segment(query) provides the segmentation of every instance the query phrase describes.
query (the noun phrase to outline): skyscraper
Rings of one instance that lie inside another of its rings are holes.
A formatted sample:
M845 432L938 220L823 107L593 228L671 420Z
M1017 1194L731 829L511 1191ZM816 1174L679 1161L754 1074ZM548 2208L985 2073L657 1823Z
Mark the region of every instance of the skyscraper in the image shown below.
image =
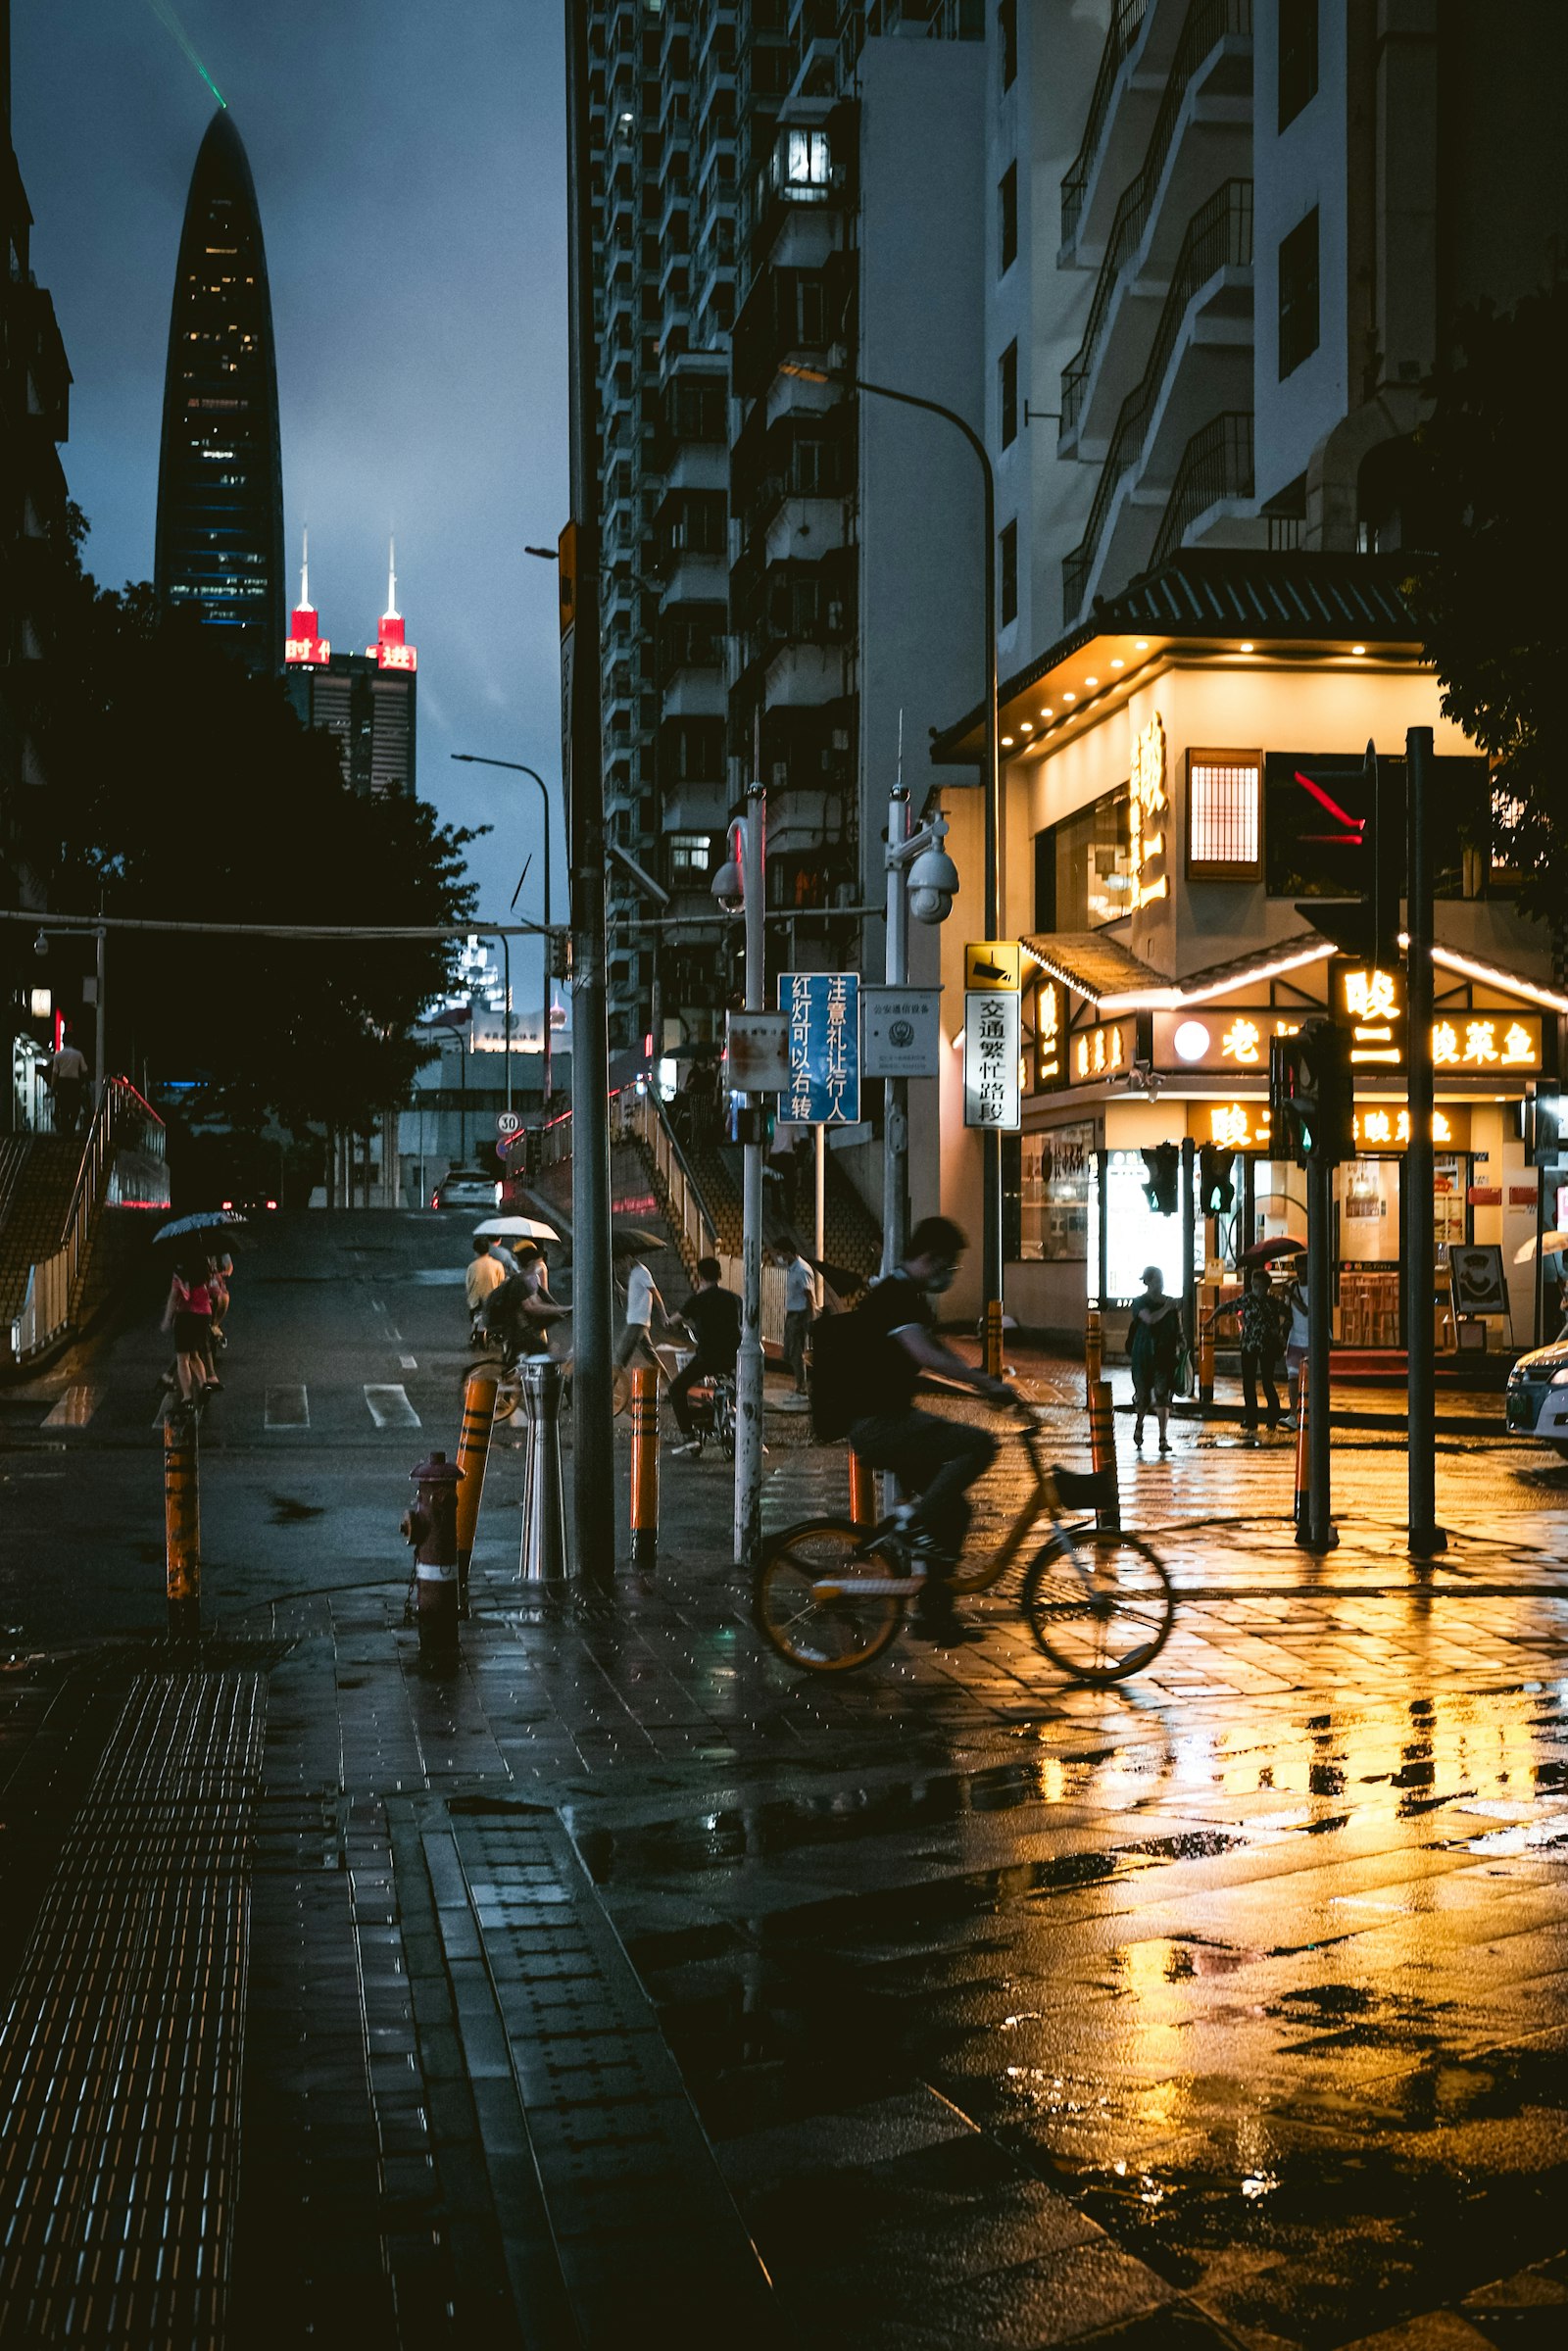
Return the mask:
M416 788L416 648L406 640L404 619L397 608L395 552L390 556L387 609L379 620L376 644L360 653L335 653L320 632L319 615L310 599L307 536L299 604L293 611L283 658L288 696L304 724L331 733L337 743L344 781L368 795L412 794Z
M226 110L217 113L196 159L179 245L167 364L158 505L155 576L159 593L172 609L193 608L204 624L223 629L253 668L276 667L284 631L282 504L275 355L264 242L254 186L244 146Z

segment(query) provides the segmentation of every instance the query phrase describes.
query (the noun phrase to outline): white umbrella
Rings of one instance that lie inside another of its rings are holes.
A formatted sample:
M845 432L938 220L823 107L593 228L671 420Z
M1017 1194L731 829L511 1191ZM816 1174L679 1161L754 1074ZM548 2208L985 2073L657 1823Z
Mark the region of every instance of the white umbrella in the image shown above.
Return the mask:
M232 1210L215 1210L194 1213L166 1224L153 1236L156 1244L214 1229L244 1224L248 1220L241 1212Z
M560 1237L557 1231L544 1222L519 1215L503 1215L484 1220L474 1228L474 1238L509 1240L520 1239L541 1242L558 1242Z
M1560 1231L1548 1231L1541 1237L1541 1251L1544 1256L1568 1251L1568 1234ZM1513 1261L1515 1265L1523 1265L1533 1260L1537 1252L1537 1241L1532 1238L1524 1243L1516 1251Z

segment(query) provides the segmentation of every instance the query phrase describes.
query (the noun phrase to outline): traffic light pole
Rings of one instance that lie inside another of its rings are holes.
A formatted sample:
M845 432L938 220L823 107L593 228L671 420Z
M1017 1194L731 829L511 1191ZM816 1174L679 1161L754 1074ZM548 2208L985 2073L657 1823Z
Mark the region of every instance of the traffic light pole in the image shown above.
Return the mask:
M1335 1548L1339 1539L1332 1523L1331 1465L1331 1362L1332 1329L1333 1161L1315 1152L1307 1163L1308 1345L1307 1368L1308 1452L1308 1504L1305 1547L1319 1553Z
M1406 736L1408 849L1407 977L1409 1139L1404 1159L1406 1254L1405 1285L1407 1358L1408 1534L1410 1553L1420 1559L1435 1557L1446 1549L1446 1536L1435 1519L1435 1382L1433 1294L1434 1246L1433 882L1430 795L1434 738L1431 728L1410 728Z

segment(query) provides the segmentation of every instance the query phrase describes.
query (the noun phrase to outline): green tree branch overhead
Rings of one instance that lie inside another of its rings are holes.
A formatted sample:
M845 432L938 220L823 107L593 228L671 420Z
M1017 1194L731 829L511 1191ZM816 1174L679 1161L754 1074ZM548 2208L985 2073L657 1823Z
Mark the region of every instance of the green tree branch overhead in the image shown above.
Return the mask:
M464 860L475 832L441 824L429 804L410 797L363 798L344 784L333 741L302 727L277 679L249 675L195 619L164 613L146 583L107 592L78 568L41 718L51 789L31 815L27 855L60 910L216 921L434 925L468 919L477 897ZM425 1053L411 1034L419 1011L449 984L450 951L437 942L196 940L133 934L116 943L115 1017L120 1043L163 1078L205 1078L211 1100L239 1125L271 1113L296 1130L316 1121L362 1128L403 1102Z
M1496 811L1507 825L1506 860L1520 874L1519 905L1551 925L1560 962L1568 927L1568 714L1562 683L1568 663L1568 611L1562 580L1563 549L1568 540L1568 458L1562 426L1562 386L1568 367L1568 283L1523 299L1506 317L1474 310L1459 319L1454 354L1436 378L1434 412L1417 433L1418 475L1425 513L1419 537L1432 551L1405 586L1443 688L1442 709L1489 758Z

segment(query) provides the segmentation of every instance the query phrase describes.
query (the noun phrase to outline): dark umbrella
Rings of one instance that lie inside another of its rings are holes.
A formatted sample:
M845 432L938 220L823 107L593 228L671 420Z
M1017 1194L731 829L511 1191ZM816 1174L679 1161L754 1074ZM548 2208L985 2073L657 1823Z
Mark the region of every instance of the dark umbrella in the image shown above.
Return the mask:
M614 1223L612 1228L612 1246L614 1253L623 1254L644 1250L655 1250L668 1246L663 1237L633 1225Z
M194 1213L167 1224L154 1236L155 1242L162 1243L211 1229L244 1224L248 1220L241 1212L232 1210L213 1210Z
M840 1297L847 1297L868 1286L869 1276L828 1260L809 1260L828 1286Z
M1238 1265L1263 1264L1277 1258L1304 1253L1307 1245L1304 1240L1281 1235L1255 1243L1239 1254Z

